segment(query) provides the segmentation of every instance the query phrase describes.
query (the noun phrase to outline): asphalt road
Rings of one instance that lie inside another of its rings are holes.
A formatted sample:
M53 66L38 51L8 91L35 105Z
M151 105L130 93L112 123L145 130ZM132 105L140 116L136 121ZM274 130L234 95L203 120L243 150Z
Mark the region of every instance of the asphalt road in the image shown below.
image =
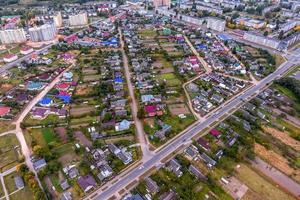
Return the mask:
M190 140L194 136L216 121L229 112L233 109L236 108L249 98L254 95L258 94L266 85L270 83L277 78L281 76L295 65L300 63L300 57L296 57L299 51L294 54L289 56L289 60L282 64L276 71L265 78L258 82L258 84L241 93L240 95L232 99L226 104L222 106L219 110L214 112L202 122L199 123L189 129L183 134L168 144L164 147L151 158L143 163L142 167L136 168L128 173L124 176L118 180L104 191L100 188L87 197L88 198L100 200L104 200L109 198L119 191L127 186L131 182L138 178L153 167L159 165L161 160L169 155L176 150L183 144Z

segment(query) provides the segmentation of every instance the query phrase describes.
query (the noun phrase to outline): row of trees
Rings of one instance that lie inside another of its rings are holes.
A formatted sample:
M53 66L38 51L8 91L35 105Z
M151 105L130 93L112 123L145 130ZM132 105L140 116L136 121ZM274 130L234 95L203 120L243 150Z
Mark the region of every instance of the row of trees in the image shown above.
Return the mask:
M37 200L44 200L46 199L45 196L38 183L33 172L29 171L28 167L24 164L17 166L17 172L20 173L24 180L26 184L32 190L34 195L34 199ZM29 197L24 197L25 199Z

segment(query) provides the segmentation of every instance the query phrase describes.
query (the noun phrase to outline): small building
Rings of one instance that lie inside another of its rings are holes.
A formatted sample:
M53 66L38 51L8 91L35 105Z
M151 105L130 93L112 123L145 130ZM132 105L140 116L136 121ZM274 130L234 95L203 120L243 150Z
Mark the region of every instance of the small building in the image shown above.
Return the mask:
M33 52L33 48L32 48L28 46L25 46L21 48L20 51L21 54L26 55Z
M147 189L151 194L155 194L159 192L159 187L156 182L149 177L145 178L145 181Z
M181 170L181 166L176 159L172 159L168 164L167 168L170 172L171 171L177 175L177 177L181 177L183 174L183 172Z
M47 165L45 159L40 159L38 160L34 162L33 161L33 166L36 171L37 171L43 168Z
M61 200L72 200L72 196L71 192L66 191L66 192L63 193L60 199Z
M9 63L14 61L18 59L18 56L15 54L8 54L4 56L3 59L4 62Z
M8 115L11 109L10 107L4 106L0 106L0 117L3 117L7 115L7 113Z
M217 129L212 129L210 132L210 134L216 138L220 138L221 134Z
M193 165L190 165L188 170L189 170L190 173L194 175L199 179L203 181L206 181L207 179L207 177L198 169Z
M52 105L53 101L52 99L48 97L44 97L43 99L39 101L39 105L43 107L50 107Z
M95 180L92 175L87 174L89 175L79 177L78 181L77 182L82 190L86 193L87 193L93 189L97 186L97 184Z
M24 182L21 176L15 176L14 178L15 186L18 188L16 189L20 189L24 188Z
M70 186L66 178L65 180L64 180L60 182L60 186L64 191L68 189Z
M29 81L27 85L27 89L31 91L41 90L44 86L44 84L40 82Z
M128 120L125 119L123 120L118 124L115 126L115 130L117 131L121 131L128 130L129 129L131 124Z

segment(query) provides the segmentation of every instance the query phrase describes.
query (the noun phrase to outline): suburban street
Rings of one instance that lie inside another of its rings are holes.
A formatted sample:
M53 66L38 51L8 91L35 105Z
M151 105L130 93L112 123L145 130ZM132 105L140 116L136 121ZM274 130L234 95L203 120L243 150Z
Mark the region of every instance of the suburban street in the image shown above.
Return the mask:
M124 42L122 38L122 32L120 27L118 30L119 32L121 48L122 55L124 68L125 70L125 74L130 96L131 102L131 110L136 129L138 140L140 144L143 155L143 159L146 159L152 156L152 152L149 150L149 146L146 139L142 123L137 116L138 108L136 100L134 93L134 88L131 82L130 70L128 64L128 59L126 54L124 50Z
M193 137L227 114L233 109L237 108L243 104L243 102L258 94L266 85L270 83L277 78L282 76L295 65L300 63L300 58L297 56L300 50L297 50L288 55L288 60L278 67L276 71L260 81L255 85L247 90L241 93L240 96L233 98L226 104L206 118L201 122L200 122L189 129L184 133L168 144L161 149L161 151L156 152L152 157L145 161L145 159L142 166L133 170L129 172L121 178L108 187L103 192L101 188L95 191L86 198L91 199L103 200L109 198L122 189L138 178L152 168L152 167L159 166L163 158L165 158L169 155L177 150L180 146L188 141Z

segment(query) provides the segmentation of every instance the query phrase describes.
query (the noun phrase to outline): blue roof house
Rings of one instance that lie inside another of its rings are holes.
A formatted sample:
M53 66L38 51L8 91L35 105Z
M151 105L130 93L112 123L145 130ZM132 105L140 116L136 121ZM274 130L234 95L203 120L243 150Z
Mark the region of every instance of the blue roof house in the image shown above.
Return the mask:
M143 95L142 94L141 99L143 103L151 102L154 98L154 96L152 95Z
M33 91L34 90L38 90L42 89L44 85L42 85L44 84L40 82L36 82L30 81L29 83L28 81L27 89Z
M116 131L120 131L127 130L129 129L131 124L128 120L125 119L122 121L117 125L116 124L116 128L115 126Z
M40 102L39 100L39 105L45 107L50 107L53 102L53 100L52 99L48 97L44 97Z
M62 101L64 102L62 103L69 104L71 100L71 96L63 95L58 95L57 98L58 98Z
M123 83L123 78L121 77L116 77L114 80L115 83L119 84Z

